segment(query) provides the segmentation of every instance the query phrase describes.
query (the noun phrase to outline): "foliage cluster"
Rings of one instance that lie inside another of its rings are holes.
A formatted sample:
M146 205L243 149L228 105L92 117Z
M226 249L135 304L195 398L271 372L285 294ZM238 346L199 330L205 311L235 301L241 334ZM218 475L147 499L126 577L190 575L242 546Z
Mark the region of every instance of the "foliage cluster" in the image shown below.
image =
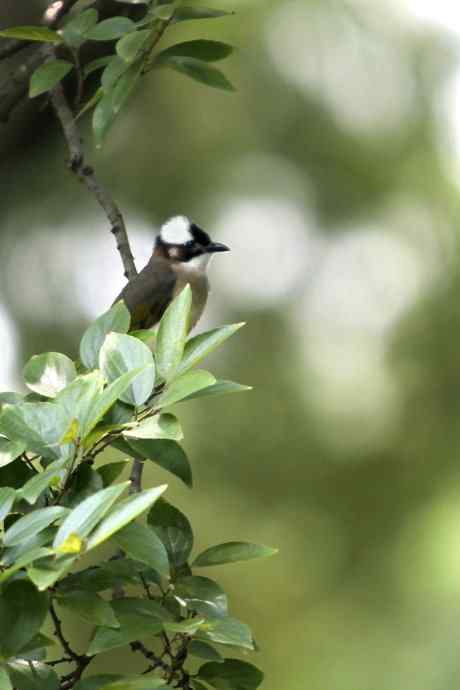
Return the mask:
M96 320L82 336L79 361L55 352L34 356L24 368L24 378L31 394L3 393L0 397L0 548L0 688L24 690L141 690L159 687L201 690L208 687L230 690L256 690L263 674L249 662L223 657L218 648L255 649L254 637L246 624L229 615L227 596L218 583L199 574L201 568L272 555L274 549L245 542L230 542L213 546L191 559L194 537L190 522L182 512L163 498L166 485L141 490L140 482L118 481L131 457L158 464L192 487L192 474L188 458L179 443L183 436L179 421L168 409L171 405L194 398L244 390L248 387L219 379L195 366L243 325L228 325L191 337L187 337L192 293L188 285L166 310L157 330L129 332L130 314L121 301ZM140 676L86 675L86 669L97 655L124 646L144 655L149 665ZM92 628L85 652L77 652L61 621L61 611L71 611ZM105 448L121 450L122 460L103 462ZM47 635L49 621L62 652L56 659L54 640ZM93 565L84 562L87 553L92 553ZM60 676L57 671L62 663L68 672Z
M180 22L221 17L232 12L185 4L181 1L162 3L157 0L143 0L144 11L142 17L136 21L121 14L100 21L98 10L93 7L70 13L62 28L56 31L47 27L33 26L14 27L0 31L2 37L49 44L59 51L59 56L53 51L46 61L35 70L30 79L29 96L33 98L50 91L72 72L78 84L76 102L79 111L78 116L89 110L93 110L92 124L96 142L98 147L124 104L142 76L155 69L170 68L210 87L233 91L233 86L223 73L212 64L225 58L232 53L233 47L223 42L199 39L177 43L161 51L154 50L168 28ZM95 59L85 65L81 65L80 50L88 42L114 43L114 52ZM98 76L98 85L94 93L82 104L87 80L94 75ZM129 0L122 4L131 4Z

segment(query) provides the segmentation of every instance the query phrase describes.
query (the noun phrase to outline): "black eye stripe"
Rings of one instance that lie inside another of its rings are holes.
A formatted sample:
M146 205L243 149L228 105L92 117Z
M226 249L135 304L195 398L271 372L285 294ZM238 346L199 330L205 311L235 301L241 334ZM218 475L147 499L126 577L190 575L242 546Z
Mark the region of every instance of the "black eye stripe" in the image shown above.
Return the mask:
M195 241L205 247L211 243L211 240L208 234L204 231L198 226L196 224L192 223L190 227L191 232Z

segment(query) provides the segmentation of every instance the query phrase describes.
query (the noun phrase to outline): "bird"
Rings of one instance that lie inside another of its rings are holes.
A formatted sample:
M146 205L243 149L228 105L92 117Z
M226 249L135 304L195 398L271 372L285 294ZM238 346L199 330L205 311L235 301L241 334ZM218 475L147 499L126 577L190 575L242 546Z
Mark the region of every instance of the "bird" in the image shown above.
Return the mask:
M192 291L192 303L190 323L190 330L196 325L205 308L209 291L209 283L206 272L212 257L215 253L230 251L229 247L224 244L212 241L210 237L205 231L186 216L180 215L171 218L164 223L155 241L152 255L149 261L136 277L127 283L114 302L123 301L131 314L131 323L130 330L150 329L156 325L173 299L189 284Z

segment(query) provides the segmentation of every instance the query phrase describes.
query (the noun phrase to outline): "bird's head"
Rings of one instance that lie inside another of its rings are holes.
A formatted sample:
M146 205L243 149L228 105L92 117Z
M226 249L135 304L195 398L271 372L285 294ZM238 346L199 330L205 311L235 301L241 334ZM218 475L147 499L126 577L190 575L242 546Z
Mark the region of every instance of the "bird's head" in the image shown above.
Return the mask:
M175 216L164 223L156 240L154 253L175 263L179 262L192 269L205 271L212 254L219 252L229 251L229 247L221 243L213 242L207 233L185 216Z

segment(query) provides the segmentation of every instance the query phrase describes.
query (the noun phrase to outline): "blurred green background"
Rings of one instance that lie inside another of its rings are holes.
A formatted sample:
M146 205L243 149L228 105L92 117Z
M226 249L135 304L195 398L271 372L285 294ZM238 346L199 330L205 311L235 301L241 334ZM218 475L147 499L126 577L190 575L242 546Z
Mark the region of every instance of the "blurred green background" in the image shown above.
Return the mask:
M225 540L244 539L280 547L277 558L208 571L228 589L234 614L251 624L261 649L253 660L266 671L265 690L450 690L460 683L460 344L459 166L460 144L460 13L455 2L427 0L215 0L214 6L238 10L234 17L172 27L163 44L199 36L227 41L238 46L237 54L221 66L239 89L234 95L207 89L170 71L149 75L113 129L103 150L95 152L87 122L84 127L89 158L124 210L139 268L147 259L160 223L170 214L185 213L234 250L216 259L211 269L212 297L200 329L227 322L246 320L249 325L215 355L209 367L220 376L254 385L251 394L193 402L178 409L195 475L195 490L190 493L169 477L169 495L192 519L199 548ZM109 306L125 281L105 219L85 189L65 169L63 139L48 114L24 106L0 130L1 171L0 238L0 390L18 386L22 363L35 352L58 349L74 355L84 326ZM36 21L46 3L7 1L0 10L2 26ZM98 668L112 669L127 661L118 653L104 656ZM167 477L149 467L149 481L158 483Z

